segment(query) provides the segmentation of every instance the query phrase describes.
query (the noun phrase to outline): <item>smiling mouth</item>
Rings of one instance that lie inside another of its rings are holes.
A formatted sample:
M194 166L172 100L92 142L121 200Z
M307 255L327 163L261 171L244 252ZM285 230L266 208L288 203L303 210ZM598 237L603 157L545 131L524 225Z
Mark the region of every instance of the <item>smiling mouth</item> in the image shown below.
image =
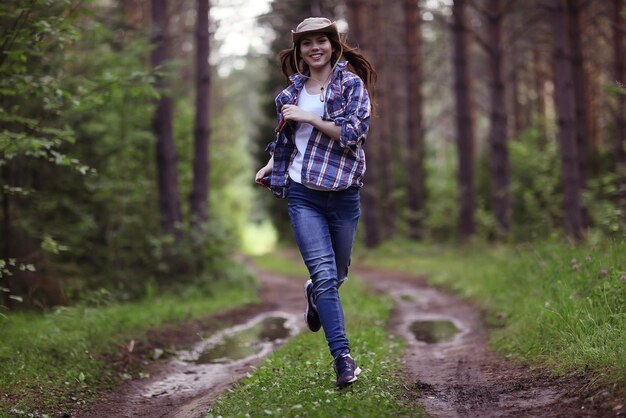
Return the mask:
M314 59L318 59L322 57L322 54L312 54L314 55L310 55L310 58Z

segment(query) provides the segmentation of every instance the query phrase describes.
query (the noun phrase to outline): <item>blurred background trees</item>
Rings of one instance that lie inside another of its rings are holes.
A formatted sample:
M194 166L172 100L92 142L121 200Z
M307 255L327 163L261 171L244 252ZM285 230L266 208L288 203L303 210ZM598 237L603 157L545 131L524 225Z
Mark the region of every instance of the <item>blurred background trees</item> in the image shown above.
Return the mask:
M253 184L253 173L268 160L264 148L274 138L275 95L287 84L278 67L276 53L291 46L291 31L304 17L321 15L337 20L349 43L360 46L378 69L377 106L367 144L368 170L362 195L363 211L359 240L371 248L393 238L453 242L475 239L529 241L564 235L575 240L624 239L626 195L624 52L624 1L593 2L578 0L316 0L273 0L256 19L261 32L246 56L220 53L221 38L213 36L220 27L226 34L243 18L240 12L255 2L220 0L143 0L109 1L11 0L0 3L0 199L0 283L6 307L20 300L42 307L88 298L102 288L118 299L138 298L154 289L193 285L208 289L215 280L237 280L241 275L231 261L248 229L270 218L282 238L291 237L285 204Z
M198 1L159 2L133 1L58 1L36 0L28 2L11 1L0 4L2 36L0 164L2 168L2 227L0 234L3 262L1 284L5 306L14 306L17 299L43 307L85 298L103 288L119 299L137 298L157 287L170 288L192 284L208 288L215 279L237 279L242 272L230 266L238 244L238 231L247 218L252 188L247 185L252 174L245 120L240 108L245 94L256 81L242 74L251 70L233 70L212 89L210 100L216 107L210 116L206 100L194 128L196 91L206 99L212 66L200 64L199 90L194 83L195 51L208 55L207 42L198 50L193 34ZM210 174L212 205L209 210L208 190L192 193L194 183L207 186ZM208 135L210 129L215 163L208 164ZM210 28L206 20L200 29L208 42ZM193 177L194 156L200 173ZM194 143L201 143L194 152Z
M619 128L624 121L623 102L623 6L621 2L587 2L575 0L535 0L528 2L509 0L471 0L387 2L379 12L375 0L346 1L348 22L361 34L360 22L368 22L364 30L375 35L384 48L360 42L384 74L377 90L385 90L383 106L393 114L380 113L373 123L385 131L382 137L370 136L369 163L373 161L376 181L394 175L392 190L374 186L379 207L363 206L377 215L364 215L365 229L396 230L395 237L422 237L439 240L463 240L475 235L490 239L531 240L564 233L579 241L591 233L624 239L624 166L619 161L625 144ZM423 151L426 169L420 173L420 158L414 155L416 136L424 136ZM390 143L395 152L389 161L378 147L370 142ZM413 191L425 178L427 185L423 194ZM419 27L419 41L410 41L411 30ZM415 217L423 220L421 234L416 233ZM420 25L411 22L414 10L419 10ZM393 205L384 204L389 198L397 202ZM379 227L368 225L378 219ZM413 61L419 56L419 67Z

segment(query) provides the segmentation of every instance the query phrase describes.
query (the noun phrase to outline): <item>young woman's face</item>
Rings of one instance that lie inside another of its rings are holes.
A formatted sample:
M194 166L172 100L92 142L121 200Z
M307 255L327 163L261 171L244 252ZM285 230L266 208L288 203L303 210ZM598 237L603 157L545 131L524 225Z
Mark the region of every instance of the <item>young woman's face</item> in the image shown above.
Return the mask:
M312 69L320 69L327 65L330 65L331 56L333 51L332 45L327 35L318 33L316 34L305 35L300 42L300 53L305 63Z

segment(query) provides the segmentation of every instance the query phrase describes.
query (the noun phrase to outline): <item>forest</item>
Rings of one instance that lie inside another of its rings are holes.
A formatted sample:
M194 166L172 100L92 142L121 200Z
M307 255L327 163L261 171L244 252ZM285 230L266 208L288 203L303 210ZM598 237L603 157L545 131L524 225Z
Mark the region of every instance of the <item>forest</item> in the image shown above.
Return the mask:
M347 43L360 49L377 70L371 126L365 146L367 169L361 194L362 213L354 255L356 265L430 275L430 284L477 303L493 336L490 348L525 365L554 369L558 376L576 376L583 403L616 414L625 413L626 325L626 11L623 0L263 0L8 0L0 2L0 376L0 416L39 416L77 409L128 377L141 374L128 346L164 324L182 323L259 302L260 281L250 263L305 278L307 272L289 270L285 255L294 245L285 202L254 183L254 173L268 161L266 146L276 136L275 96L289 83L281 73L278 52L291 46L291 31L306 16L324 16L336 22ZM549 299L566 303L572 332L557 345L553 340L523 346L527 324L537 323L536 339L548 338L548 327L571 329L561 323L545 325L536 319L557 306ZM394 386L382 395L395 399L388 416L414 416ZM226 399L212 406L223 415L245 416ZM582 346L567 364L556 361L573 344ZM372 311L392 309L372 299ZM506 285L495 277L514 277L517 283ZM244 388L263 378L264 367ZM385 355L401 356L395 345ZM569 273L577 277L561 287ZM595 335L588 343L579 335Z

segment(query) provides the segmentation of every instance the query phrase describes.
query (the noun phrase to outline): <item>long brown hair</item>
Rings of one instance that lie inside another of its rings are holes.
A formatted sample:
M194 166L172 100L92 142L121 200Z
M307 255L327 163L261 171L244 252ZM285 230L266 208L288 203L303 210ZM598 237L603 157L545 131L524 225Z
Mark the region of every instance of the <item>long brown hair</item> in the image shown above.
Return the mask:
M331 56L331 67L335 65L339 59L343 56L348 63L348 69L356 74L362 79L371 98L372 106L374 105L375 86L377 78L377 74L373 67L366 57L362 54L358 48L349 46L335 33L319 32L325 34L330 41L333 48L333 52ZM281 65L281 69L286 78L295 73L300 73L301 67L304 71L308 71L308 67L301 56L299 43L291 48L285 49L280 52L278 56Z

